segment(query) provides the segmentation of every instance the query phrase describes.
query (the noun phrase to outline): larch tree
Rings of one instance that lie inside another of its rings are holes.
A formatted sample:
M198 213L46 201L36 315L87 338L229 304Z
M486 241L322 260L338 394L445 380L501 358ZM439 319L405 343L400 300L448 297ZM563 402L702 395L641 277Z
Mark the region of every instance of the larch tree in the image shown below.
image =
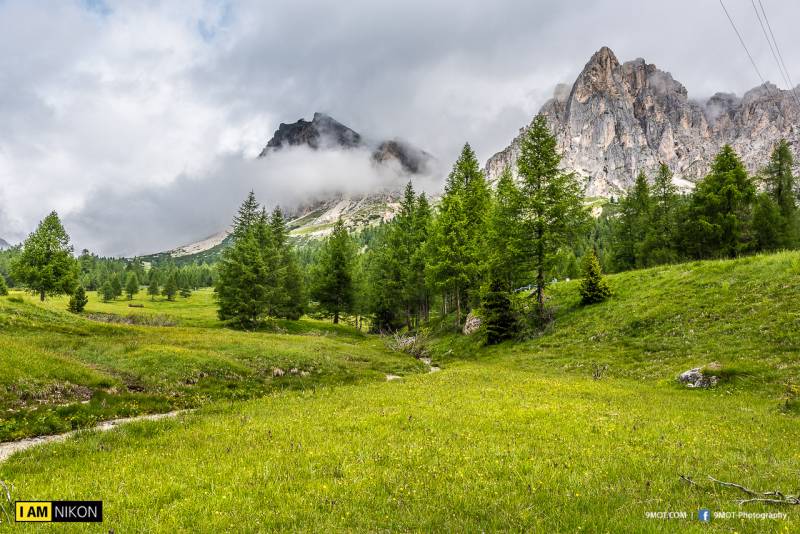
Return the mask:
M522 226L526 240L525 247L532 261L532 269L536 277L536 294L538 317L541 322L546 318L544 298L547 277L555 256L560 248L568 244L570 239L584 228L588 220L588 213L583 204L582 189L574 174L563 172L560 168L561 157L556 148L556 139L550 131L544 116L538 115L523 136L517 166L521 192L522 214Z
M40 222L36 230L28 236L23 245L20 254L12 265L11 272L13 278L39 297L42 302L49 295L71 294L77 286L79 271L77 261L73 256L73 248L70 244L70 240L56 212L54 210Z
M334 324L338 324L341 316L349 311L354 301L354 292L353 269L355 254L353 242L340 218L335 224L332 232L323 243L319 261L314 274L314 283L313 296L319 303L322 309L332 316Z

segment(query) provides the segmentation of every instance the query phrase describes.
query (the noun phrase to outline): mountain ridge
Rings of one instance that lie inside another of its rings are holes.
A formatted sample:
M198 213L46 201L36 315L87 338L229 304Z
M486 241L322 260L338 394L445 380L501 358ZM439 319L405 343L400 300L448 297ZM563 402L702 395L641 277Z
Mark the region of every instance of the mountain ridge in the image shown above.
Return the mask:
M621 63L610 48L604 46L591 57L571 87L560 84L539 112L547 118L563 156L562 163L565 169L576 172L584 181L586 195L606 197L622 193L630 187L640 170L652 174L662 161L674 172L676 184L687 190L706 174L711 160L724 144L730 144L742 157L750 172L755 173L766 163L772 145L782 137L795 146L800 142L800 108L791 91L781 90L769 83L751 89L741 97L728 93L717 93L705 101L691 100L685 87L668 73L641 58ZM495 180L506 166L515 167L522 135L529 126L525 126L507 147L488 159L484 168L488 179Z

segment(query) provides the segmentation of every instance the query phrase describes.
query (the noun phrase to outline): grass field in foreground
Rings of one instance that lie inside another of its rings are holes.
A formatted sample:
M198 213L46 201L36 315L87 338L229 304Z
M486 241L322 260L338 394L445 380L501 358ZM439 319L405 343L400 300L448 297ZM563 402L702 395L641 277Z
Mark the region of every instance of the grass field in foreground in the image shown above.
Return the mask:
M677 531L800 532L800 508L736 503L744 494L709 483L708 475L760 490L800 494L800 421L796 402L786 403L786 382L797 381L800 362L800 252L727 261L677 265L608 277L615 295L608 303L579 308L575 283L557 284L550 294L558 315L553 329L530 341L480 349L474 338L445 334L434 341L435 359L447 365L434 375L410 372L399 382L330 380L313 389L274 389L263 399L205 404L198 412L170 421L138 423L104 434L88 432L66 442L29 450L0 465L0 479L14 484L14 499L104 499L106 520L96 531L138 532L356 531L396 531L673 532ZM218 354L244 344L254 353L259 344L303 358L311 338L333 343L346 355L361 349L359 378L404 365L403 357L389 353L379 340L345 330L340 336L252 334L202 327L122 327L88 321L33 305L1 302L0 319L45 351L68 339L80 347L70 362L109 352L103 365L123 365L127 353L115 350L131 338L134 355L150 342L160 344L140 371L143 378L174 367L164 347L185 346ZM714 511L785 512L787 520L721 519L711 521L646 519L645 512L695 512L702 507ZM723 363L722 383L711 390L690 390L675 383L676 372L715 360ZM601 380L591 379L593 364L609 365ZM63 367L42 366L43 378ZM95 354L85 347L92 342L102 343ZM80 380L103 380L90 374Z
M708 530L693 520L646 520L647 511L737 510L738 491L710 486L707 475L757 488L798 491L798 419L779 413L773 403L750 393L675 390L624 379L594 381L587 377L547 376L517 368L512 362L461 363L437 374L412 376L402 381L277 394L266 399L209 407L179 420L132 425L107 434L89 433L66 443L29 451L0 466L0 478L14 483L17 499L103 499L106 521L97 531L135 532L374 531L454 531L623 532ZM718 532L798 531L800 518L796 509L779 508L789 514L789 520L718 520L709 527ZM699 483L693 487L679 479L683 473ZM767 506L747 505L747 511L770 510Z

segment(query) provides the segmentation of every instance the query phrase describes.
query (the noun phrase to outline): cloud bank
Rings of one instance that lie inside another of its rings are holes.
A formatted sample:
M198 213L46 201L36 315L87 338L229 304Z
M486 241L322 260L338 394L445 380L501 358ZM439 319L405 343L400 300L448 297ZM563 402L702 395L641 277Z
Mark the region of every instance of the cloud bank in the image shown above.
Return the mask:
M262 198L278 201L319 191L332 183L347 183L346 172L327 160L319 168L299 157L296 186L252 162L278 125L323 111L370 138L400 137L436 155L443 162L453 162L465 140L471 143L482 160L504 147L552 94L557 83L571 83L593 52L608 44L623 61L641 56L671 72L698 100L719 91L742 93L759 82L717 2L632 3L619 1L586 1L577 9L570 3L538 0L373 2L218 0L153 1L149 0L0 0L0 237L18 242L53 208L62 214L78 248L87 247L105 254L135 254L172 247L219 230L229 219L243 192L254 188ZM794 23L800 15L800 3L763 0L794 81L800 81L800 57ZM774 81L780 79L749 2L728 2L728 7L764 75ZM359 181L366 163L348 162Z

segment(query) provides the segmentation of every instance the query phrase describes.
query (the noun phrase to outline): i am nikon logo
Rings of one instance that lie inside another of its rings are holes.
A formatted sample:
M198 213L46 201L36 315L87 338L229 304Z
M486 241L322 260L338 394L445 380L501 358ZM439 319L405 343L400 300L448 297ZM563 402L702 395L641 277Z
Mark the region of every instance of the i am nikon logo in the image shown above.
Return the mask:
M102 501L16 501L15 506L15 522L102 522Z

